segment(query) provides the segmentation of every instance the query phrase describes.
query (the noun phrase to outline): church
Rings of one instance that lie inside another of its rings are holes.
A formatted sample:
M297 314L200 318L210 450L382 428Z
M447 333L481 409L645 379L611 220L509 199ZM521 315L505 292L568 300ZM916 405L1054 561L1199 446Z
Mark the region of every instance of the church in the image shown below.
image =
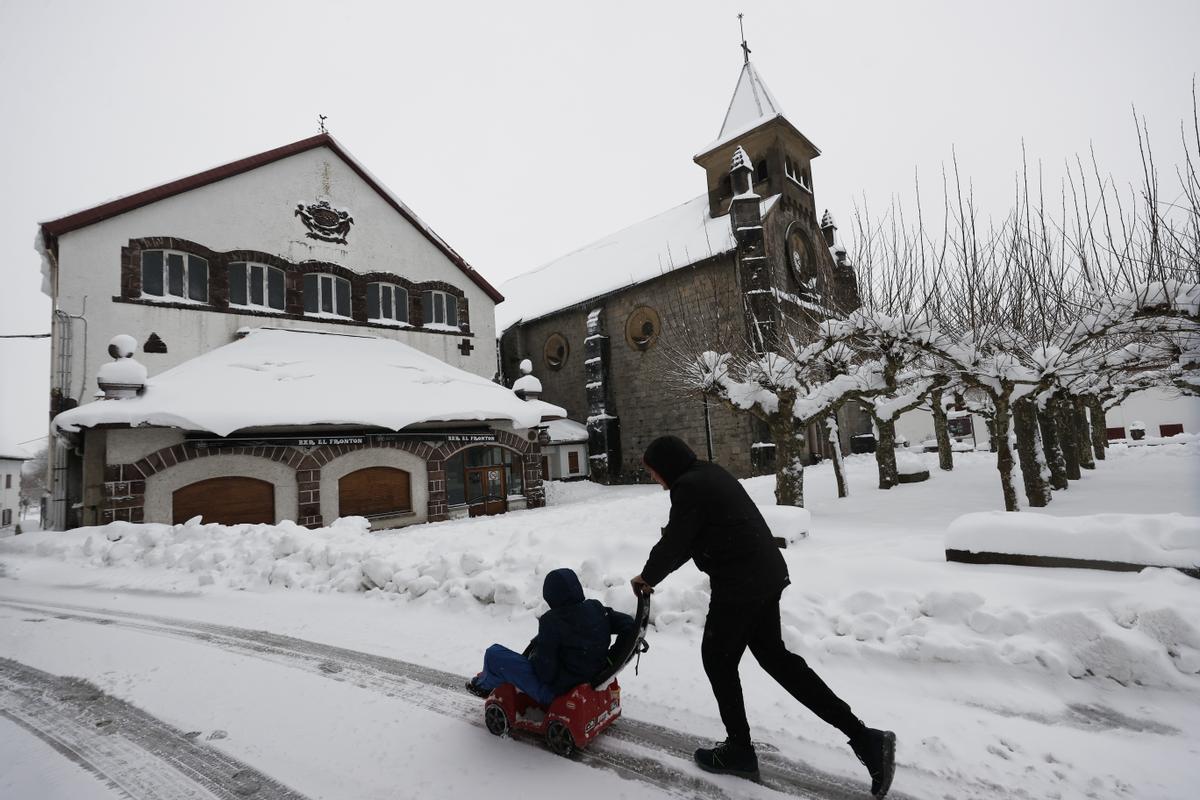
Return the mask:
M706 175L704 194L512 279L500 286L506 300L496 308L503 377L510 384L522 359L532 360L543 387L542 399L566 409L569 419L587 423L590 476L601 482L633 482L647 479L640 460L645 447L658 435L674 434L689 442L699 455L720 462L740 478L774 471L774 446L764 424L673 384L671 377L689 353L760 349L778 329L814 326L826 318L841 316L860 305L855 273L828 210L818 220L811 164L821 152L785 114L750 59L750 50L743 40L743 64L717 138L692 157ZM869 419L855 406L838 412L841 446L848 451L852 436L871 431ZM809 431L809 451L814 461L829 453L827 434L814 424Z

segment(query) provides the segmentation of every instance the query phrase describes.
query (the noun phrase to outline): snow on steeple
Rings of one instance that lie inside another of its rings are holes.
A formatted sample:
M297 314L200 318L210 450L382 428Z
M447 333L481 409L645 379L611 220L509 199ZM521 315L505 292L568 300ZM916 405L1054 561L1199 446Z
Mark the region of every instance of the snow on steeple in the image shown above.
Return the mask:
M731 172L741 168L753 170L753 166L748 155L742 147L738 146L733 155L731 163Z
M757 72L754 66L747 58L742 69L717 140L721 142L738 133L746 131L769 119L783 115L783 110Z

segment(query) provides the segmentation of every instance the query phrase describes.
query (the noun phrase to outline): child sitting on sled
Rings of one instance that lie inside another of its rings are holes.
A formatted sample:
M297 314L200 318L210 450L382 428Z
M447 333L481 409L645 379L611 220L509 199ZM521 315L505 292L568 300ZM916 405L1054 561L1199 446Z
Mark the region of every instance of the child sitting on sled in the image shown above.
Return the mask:
M468 691L481 697L487 697L493 689L505 683L511 683L543 706L549 706L555 698L581 683L588 682L607 665L611 636L632 633L636 625L633 617L607 607L596 600L585 600L581 584L575 572L568 568L559 568L548 573L544 581L543 596L551 609L539 618L538 634L530 644L528 657L495 643L485 651L483 670L465 685Z

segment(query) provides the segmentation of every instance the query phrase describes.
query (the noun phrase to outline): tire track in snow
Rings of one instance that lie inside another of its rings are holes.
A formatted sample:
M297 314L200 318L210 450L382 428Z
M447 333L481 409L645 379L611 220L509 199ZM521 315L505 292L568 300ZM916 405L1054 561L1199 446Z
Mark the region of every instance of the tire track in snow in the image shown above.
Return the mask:
M475 725L483 726L479 700L462 690L463 676L386 657L269 632L138 613L0 597L0 605L75 621L118 626L150 634L201 642L229 651L256 656L381 693ZM624 777L648 782L674 795L689 798L728 798L726 791L716 783L671 765L660 757L678 759L690 766L697 736L623 716L605 734L576 756L576 761L613 770ZM870 795L866 784L821 771L771 752L759 752L764 786L782 793L817 800L859 800ZM897 800L914 800L898 791L888 795Z
M193 740L188 735L136 707L104 693L88 681L53 675L6 658L0 658L0 714L35 736L102 781L116 793L131 800L303 800L304 796L219 750Z

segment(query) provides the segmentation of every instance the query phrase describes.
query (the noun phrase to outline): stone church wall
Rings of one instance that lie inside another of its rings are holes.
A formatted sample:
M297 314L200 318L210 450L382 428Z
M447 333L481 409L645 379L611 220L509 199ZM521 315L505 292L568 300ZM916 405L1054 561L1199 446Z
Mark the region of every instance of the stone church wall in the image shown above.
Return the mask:
M706 349L737 350L744 338L741 306L733 255L727 254L670 273L606 297L521 326L506 333L501 344L505 377L516 376L520 358L530 358L543 385L542 399L565 407L570 418L585 422L589 411L586 397L583 355L587 316L592 309L603 306L603 322L610 339L608 372L613 411L620 419L622 464L620 482L646 480L640 461L643 450L657 435L675 434L689 443L703 458L707 452L704 400L673 385L670 374L681 353ZM708 403L708 431L712 438L714 459L742 478L751 475L751 446L755 440L753 420L747 415L733 412L717 402ZM557 332L568 344L568 355L559 370L552 369L543 354L547 340ZM632 317L636 323L657 319L659 331L647 338L641 330L627 331Z

